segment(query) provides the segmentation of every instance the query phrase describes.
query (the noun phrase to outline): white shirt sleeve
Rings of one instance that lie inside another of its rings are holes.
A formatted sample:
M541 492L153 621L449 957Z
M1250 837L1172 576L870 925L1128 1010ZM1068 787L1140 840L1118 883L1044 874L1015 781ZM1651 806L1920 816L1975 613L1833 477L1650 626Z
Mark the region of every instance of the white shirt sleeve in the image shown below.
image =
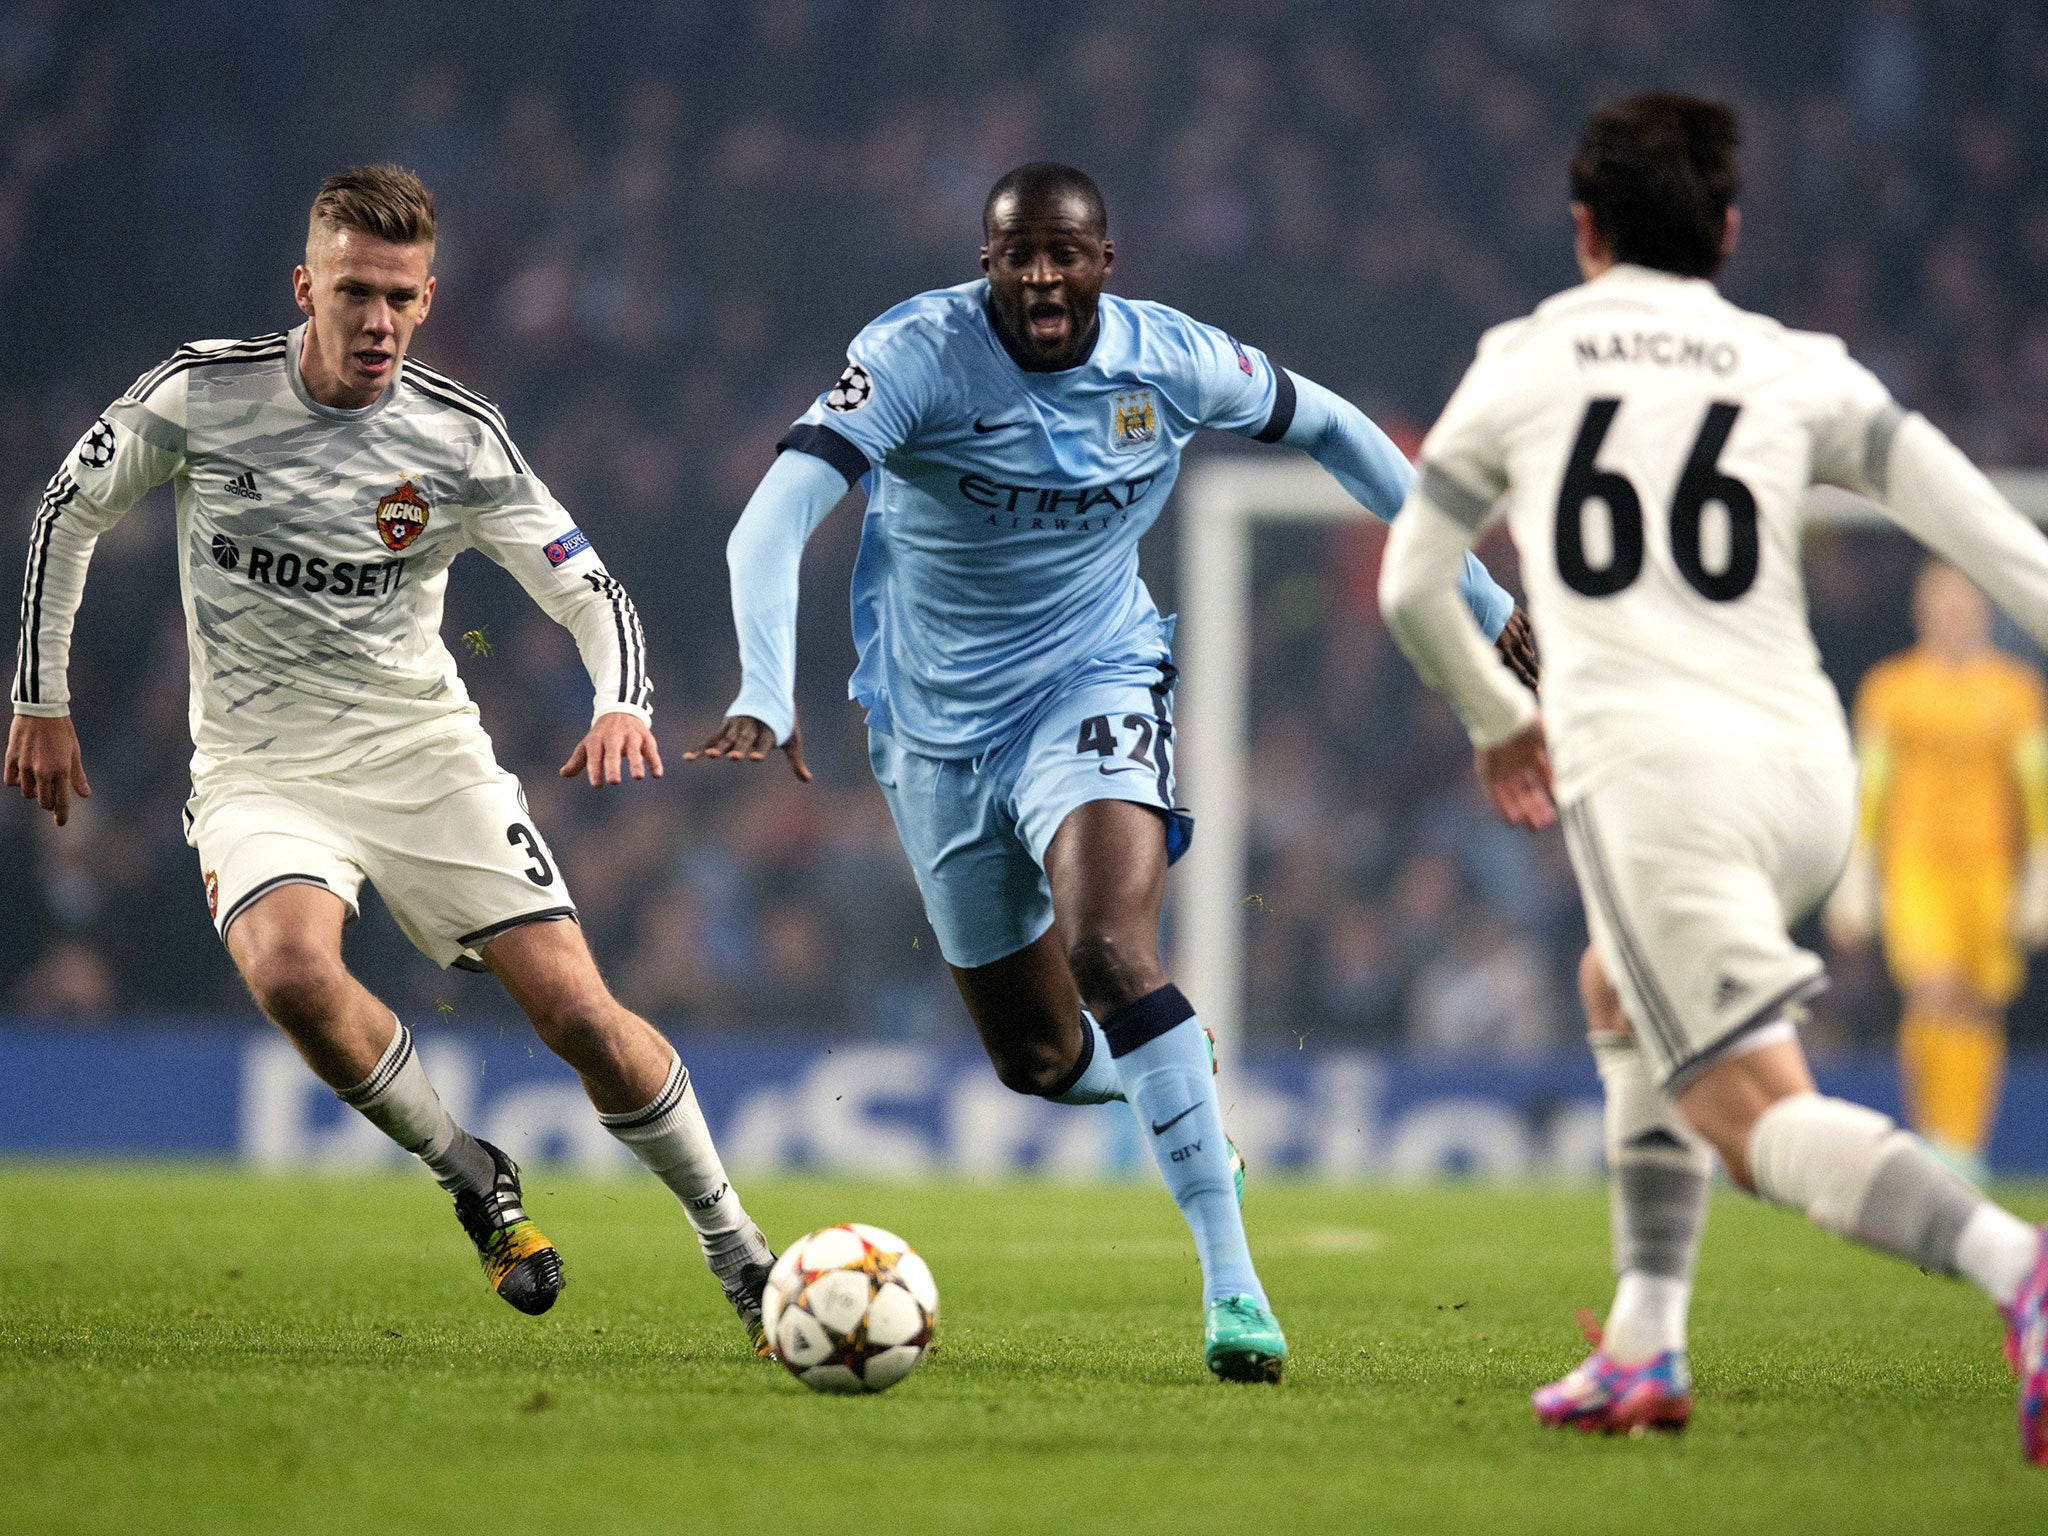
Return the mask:
M1381 573L1380 600L1387 625L1423 680L1451 700L1476 747L1493 746L1516 734L1537 717L1536 700L1503 665L1457 588L1469 547L1490 518L1507 481L1501 416L1505 404L1489 386L1485 345L1425 442L1408 500L1391 527Z
M593 721L608 713L625 713L650 722L652 685L648 676L645 638L636 608L617 579L609 573L588 540L538 477L486 432L473 467L463 512L470 542L515 577L538 605L572 634L594 688Z
M2048 645L2048 537L2013 506L1941 432L1918 413L1902 414L1895 408L1870 422L1870 455L1879 472L1867 488L1900 527L1962 571L2041 644Z
M1875 375L1842 353L1814 422L1812 478L1871 498L1907 533L1967 575L2039 642L2048 645L2048 537L2013 506L1944 434L1918 413L1905 412Z
M33 520L22 592L19 644L12 696L15 714L51 717L69 715L68 662L72 635L92 555L99 536L114 526L145 493L176 475L184 460L186 375L178 372L149 392L147 404L134 397L153 370L92 425L47 486Z

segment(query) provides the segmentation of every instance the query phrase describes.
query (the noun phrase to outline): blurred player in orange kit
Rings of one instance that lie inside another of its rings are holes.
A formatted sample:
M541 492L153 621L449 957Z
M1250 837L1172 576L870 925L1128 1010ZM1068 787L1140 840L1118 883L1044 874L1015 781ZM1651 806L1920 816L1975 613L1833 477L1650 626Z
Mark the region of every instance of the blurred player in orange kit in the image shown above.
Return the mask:
M1857 840L1843 879L1824 916L1830 939L1839 946L1862 945L1881 924L1886 958L1905 999L1898 1044L1906 1108L1914 1128L1963 1172L1981 1179L2001 1091L2005 1056L2003 1013L2025 981L2024 949L2048 945L2048 697L2035 670L1992 646L1990 605L1966 577L1943 563L1929 562L1913 593L1917 645L1875 666L1858 690L1854 714L1862 781Z

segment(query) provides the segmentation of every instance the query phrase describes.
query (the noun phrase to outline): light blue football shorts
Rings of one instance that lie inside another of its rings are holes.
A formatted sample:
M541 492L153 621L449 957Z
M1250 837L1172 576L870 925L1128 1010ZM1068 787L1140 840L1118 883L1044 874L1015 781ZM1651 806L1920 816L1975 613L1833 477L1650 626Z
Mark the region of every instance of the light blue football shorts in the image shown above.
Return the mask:
M1193 817L1176 803L1171 702L1176 670L1165 658L1156 664L1105 663L1070 681L979 760L925 757L871 727L869 759L892 813L944 958L957 968L981 967L1022 949L1042 936L1053 923L1052 895L1043 867L1046 851L1066 816L1083 804L1104 800L1130 801L1160 809L1169 862L1179 859L1192 838Z

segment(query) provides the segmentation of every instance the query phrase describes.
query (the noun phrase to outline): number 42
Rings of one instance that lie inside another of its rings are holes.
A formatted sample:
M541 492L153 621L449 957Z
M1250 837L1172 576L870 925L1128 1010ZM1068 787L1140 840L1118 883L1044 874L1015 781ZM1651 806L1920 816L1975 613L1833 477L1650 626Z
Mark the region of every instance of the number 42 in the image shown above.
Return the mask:
M1099 715L1087 718L1081 725L1075 748L1076 753L1093 752L1105 760L1118 752L1119 741L1108 716ZM1138 739L1127 755L1133 764L1147 768L1156 767L1150 754L1153 746L1155 721L1146 715L1133 713L1125 715L1122 722L1125 729L1135 731ZM1105 767L1104 773L1123 770L1111 770Z

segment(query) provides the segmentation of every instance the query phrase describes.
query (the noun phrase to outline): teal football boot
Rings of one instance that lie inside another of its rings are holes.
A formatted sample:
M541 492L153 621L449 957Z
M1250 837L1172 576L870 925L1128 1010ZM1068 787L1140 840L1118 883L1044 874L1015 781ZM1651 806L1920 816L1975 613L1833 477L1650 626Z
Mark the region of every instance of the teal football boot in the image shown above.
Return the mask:
M1286 1340L1272 1312L1252 1295L1240 1294L1222 1298L1207 1308L1205 1318L1205 1364L1219 1379L1231 1381L1280 1383L1287 1351Z

